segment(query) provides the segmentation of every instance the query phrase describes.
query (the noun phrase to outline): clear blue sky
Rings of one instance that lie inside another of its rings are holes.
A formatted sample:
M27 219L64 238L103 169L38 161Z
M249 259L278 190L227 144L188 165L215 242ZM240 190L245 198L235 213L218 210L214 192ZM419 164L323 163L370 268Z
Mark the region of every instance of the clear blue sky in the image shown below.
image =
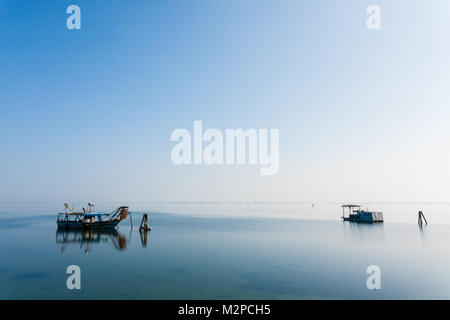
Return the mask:
M176 1L14 0L0 2L0 201L309 201L449 201L450 179L450 41L450 3L446 1L414 1L350 0L344 1L190 0ZM280 128L280 170L277 176L259 176L259 166L175 166L170 162L171 132L177 128L192 128L194 120L203 120L204 128ZM82 12L82 30L67 30L65 9L72 4L80 5ZM382 29L375 31L366 29L366 8L372 4L381 6Z

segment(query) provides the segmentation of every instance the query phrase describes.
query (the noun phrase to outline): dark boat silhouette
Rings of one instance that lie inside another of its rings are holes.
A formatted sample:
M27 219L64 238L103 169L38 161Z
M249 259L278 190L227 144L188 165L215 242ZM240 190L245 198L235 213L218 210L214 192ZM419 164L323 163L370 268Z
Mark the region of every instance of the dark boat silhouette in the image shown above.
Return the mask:
M83 208L83 212L77 212L70 208L66 202L65 204L65 213L58 213L57 220L58 229L113 229L123 220L125 220L130 213L128 206L122 206L109 213L102 213L96 212L94 204L88 203L88 211Z
M362 210L360 209L361 205L346 204L341 206L343 209L342 219L345 221L363 223L374 223L383 222L383 213L381 212L370 211L366 210ZM349 211L349 215L345 218L345 211L346 207Z

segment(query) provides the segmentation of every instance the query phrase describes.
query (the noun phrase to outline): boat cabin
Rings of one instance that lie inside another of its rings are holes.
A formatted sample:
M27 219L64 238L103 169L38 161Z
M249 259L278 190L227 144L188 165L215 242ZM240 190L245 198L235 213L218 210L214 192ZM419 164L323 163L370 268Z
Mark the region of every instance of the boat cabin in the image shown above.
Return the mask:
M98 213L85 213L83 216L83 221L84 223L88 223L101 222L102 220L102 214Z
M360 205L348 204L346 205L342 205L343 211L342 218L344 221L357 222L366 223L383 222L383 212L378 212L366 210L362 210ZM348 215L346 218L345 213L346 209L348 209Z

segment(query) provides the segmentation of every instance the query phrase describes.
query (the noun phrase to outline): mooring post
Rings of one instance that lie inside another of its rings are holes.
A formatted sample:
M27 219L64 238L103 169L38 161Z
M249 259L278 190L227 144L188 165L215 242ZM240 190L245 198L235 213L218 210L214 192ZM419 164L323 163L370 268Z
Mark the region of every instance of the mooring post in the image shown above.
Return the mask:
M151 229L148 222L148 214L144 214L142 218L141 224L140 227L140 231L146 231L151 230Z
M419 227L422 227L423 223L422 219L424 220L426 225L428 224L426 219L422 211L419 211L418 216L418 223Z

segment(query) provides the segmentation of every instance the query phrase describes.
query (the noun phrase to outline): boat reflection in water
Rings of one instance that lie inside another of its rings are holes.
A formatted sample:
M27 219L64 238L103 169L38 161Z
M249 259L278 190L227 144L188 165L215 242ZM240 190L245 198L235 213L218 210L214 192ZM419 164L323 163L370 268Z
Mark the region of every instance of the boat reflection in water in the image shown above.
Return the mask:
M141 242L142 248L147 248L148 242L148 237L149 231L147 230L141 230L139 231Z
M121 251L125 251L127 248L127 244L128 240L125 235L120 233L115 229L98 229L100 230L93 229L73 230L61 229L56 230L56 243L61 246L61 253L65 251L66 247L73 244L79 244L80 248L84 250L87 255L94 245L106 244L110 245L117 250Z

